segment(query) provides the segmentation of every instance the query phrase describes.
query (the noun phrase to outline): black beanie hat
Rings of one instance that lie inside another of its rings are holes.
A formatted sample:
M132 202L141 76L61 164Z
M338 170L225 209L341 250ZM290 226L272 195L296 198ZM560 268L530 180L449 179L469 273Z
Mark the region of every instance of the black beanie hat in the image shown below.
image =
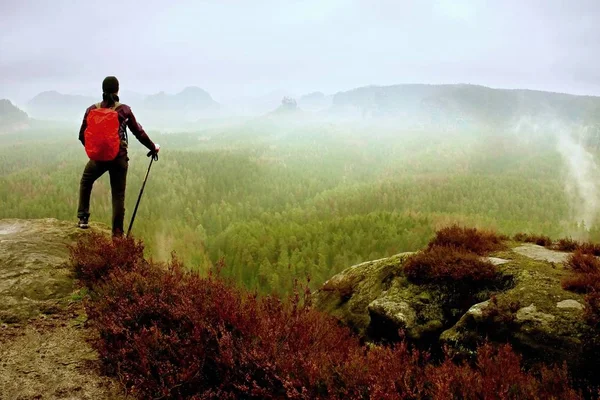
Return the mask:
M108 76L103 80L102 87L103 92L109 94L113 94L118 92L119 90L119 82L116 77L112 76Z

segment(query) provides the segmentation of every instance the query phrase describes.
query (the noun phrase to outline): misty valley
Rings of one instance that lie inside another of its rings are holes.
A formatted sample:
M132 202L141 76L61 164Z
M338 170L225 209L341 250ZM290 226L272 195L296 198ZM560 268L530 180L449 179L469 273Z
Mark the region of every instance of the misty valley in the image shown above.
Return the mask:
M596 222L598 204L584 196L598 187L598 171L589 149L579 145L571 135L551 129L524 131L477 130L453 131L404 129L378 123L308 122L280 119L257 118L239 122L222 121L196 130L166 133L148 131L163 148L159 162L152 169L133 232L146 243L147 254L158 260L168 260L172 251L190 267L205 272L223 258L225 266L222 272L249 288L265 293L288 293L296 280L309 278L313 289L344 268L362 262L422 248L431 238L436 229L453 223L492 229L508 235L526 231L556 237L571 236L581 239L600 240L600 230ZM76 137L76 124L37 122L26 130L0 135L0 218L53 218L75 221L79 176L87 158ZM148 165L140 144L131 142L126 210L129 219ZM107 175L96 183L92 197L91 220L111 225L110 187Z
M109 161L96 161L89 152L88 128L79 139L81 115L92 99L46 91L21 108L6 100L0 101L0 277L0 322L7 324L0 332L0 360L0 399L3 386L10 394L38 393L55 378L47 373L23 377L22 368L62 370L57 393L87 392L87 398L112 398L111 390L132 392L137 398L360 399L534 398L597 399L600 313L600 171L596 161L600 152L600 98L524 90L501 90L472 85L396 85L364 87L329 95L316 92L297 98L286 96L275 101L251 100L244 104L219 104L203 89L189 87L178 93L132 97L138 122L132 124L129 105L89 108L83 125L93 122L90 110L124 119L130 142L124 154L120 135ZM84 178L104 164L126 174L125 225L137 210L131 238L114 229L121 203L110 197L123 181L106 174L94 183L88 217L79 215ZM70 369L65 357L81 359L91 351L100 356L98 367ZM32 329L44 339L14 333ZM47 346L55 356L39 358Z
M600 400L600 39L600 1L363 0L241 1L200 0L105 0L101 2L0 0L0 400L148 400Z

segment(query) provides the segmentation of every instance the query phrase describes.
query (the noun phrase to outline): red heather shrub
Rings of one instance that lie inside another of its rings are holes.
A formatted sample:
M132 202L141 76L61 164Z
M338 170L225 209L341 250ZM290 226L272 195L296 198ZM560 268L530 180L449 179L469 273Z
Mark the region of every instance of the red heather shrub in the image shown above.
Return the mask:
M578 273L562 279L561 283L563 288L563 289L579 293L590 293L596 291L600 292L600 274Z
M580 243L570 238L564 238L559 240L556 244L556 249L561 251L570 252L577 250L581 246Z
M586 319L589 325L596 329L600 329L600 289L599 291L595 291L588 294L585 299L586 300L585 313Z
M411 280L417 282L428 282L441 284L452 283L459 283L463 285L480 284L492 281L496 275L496 268L492 263L482 260L478 255L454 248L437 246L411 256L404 264L404 273Z
M582 253L589 254L596 256L600 256L600 245L593 243L585 242L587 243L581 243L578 247L578 251L579 249Z
M475 228L468 228L457 225L453 225L449 227L443 228L437 232L435 237L429 243L429 248L438 247L452 247L475 253L481 255L485 255L491 252L504 248L503 241L503 237L498 235L495 232L479 230Z
M285 303L273 297L260 298L242 291L213 276L202 278L195 274L184 272L176 261L166 270L143 264L132 271L114 271L111 280L98 287L98 296L88 304L88 312L93 325L101 334L96 346L110 371L123 377L127 385L135 388L135 393L143 398L162 396L170 398L189 398L196 395L208 398L252 398L259 399L282 398L314 398L319 391L329 392L330 385L336 386L335 365L343 364L351 356L351 351L360 348L357 338L331 318L298 305L296 301Z
M600 259L593 255L585 253L580 250L578 250L568 257L566 265L568 268L575 272L589 274L600 273Z
M400 399L419 399L428 397L429 390L424 369L428 359L428 355L417 350L411 350L406 343L399 343L395 347L383 346L373 346L369 349L359 346L350 349L350 357L344 362L337 365L325 373L328 380L328 392L319 394L313 398L322 399L387 399L391 400Z
M456 365L449 357L439 366L428 366L426 371L427 379L431 386L430 391L432 399L462 399L466 400L493 399L578 399L582 397L570 387L566 366L550 368L542 367L536 378L534 374L525 372L521 367L521 357L513 352L509 345L503 345L497 348L488 343L478 348L476 361L473 367L463 364Z
M139 262L144 262L143 255L144 246L141 242L134 239L125 237L121 238L111 238L110 236L94 232L90 232L78 241L74 246L70 246L70 259L75 271L77 278L83 281L86 285L90 286L97 282L106 278L110 272L117 269L122 270L132 270Z
M585 253L581 250L576 250L567 260L566 266L575 273L563 279L561 283L564 289L581 293L588 293L596 291L600 291L600 261L596 256Z
M542 246L547 247L552 246L553 242L552 239L547 236L541 235L535 235L522 233L518 233L512 238L516 241L520 242L533 243Z
M552 246L553 242L552 239L547 236L534 236L531 241L537 245L547 247Z
M330 317L310 309L298 294L288 302L272 297L259 298L215 276L202 277L184 270L176 259L166 266L125 258L124 269L112 257L100 281L84 281L91 285L92 295L86 305L90 323L100 334L95 346L108 371L118 375L137 398L194 399L491 399L549 398L572 399L578 398L569 386L565 369L544 369L537 375L521 370L520 358L507 347L496 351L489 344L478 350L477 365L471 366L446 359L440 367L430 363L427 354L411 351L404 342L392 347L363 347L356 337ZM71 250L75 266L104 265L77 245ZM95 256L122 254L131 247L131 242L113 242L116 249L106 249L107 244L89 247L90 253L101 252Z

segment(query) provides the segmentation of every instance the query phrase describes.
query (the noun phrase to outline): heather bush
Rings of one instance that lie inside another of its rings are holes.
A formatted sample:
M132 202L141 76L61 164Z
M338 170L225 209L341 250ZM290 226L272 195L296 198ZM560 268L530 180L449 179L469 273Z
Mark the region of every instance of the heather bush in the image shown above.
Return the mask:
M586 295L586 299L585 314L587 322L596 330L600 330L600 287L599 289L590 293Z
M521 359L505 347L495 351L490 344L478 349L477 364L471 365L446 358L441 365L432 364L427 353L414 350L403 342L393 346L362 346L357 337L331 317L311 309L304 293L298 292L286 301L272 296L258 297L215 275L204 277L186 271L176 258L166 265L154 265L141 259L140 244L128 241L104 242L97 240L89 243L89 254L83 254L84 241L71 249L74 266L81 269L92 294L86 302L90 325L100 333L94 344L107 371L120 378L133 395L139 398L196 399L405 399L579 398L570 388L566 370L560 368L544 369L541 375L521 370ZM443 255L470 263L477 259L475 255L444 248ZM440 274L442 278L465 276L450 269ZM123 257L123 268L119 264L119 257L131 250L138 259ZM481 280L486 274L469 273L470 279ZM109 256L108 262L100 262L104 254ZM437 247L428 252L437 253ZM102 271L100 280L96 271Z
M542 246L547 247L552 246L553 242L551 238L547 236L541 235L537 235L522 233L517 233L513 238L515 241L529 243L533 243Z
M496 269L494 265L488 261L482 260L478 255L466 252L453 247L434 246L425 251L417 253L409 258L404 264L404 273L410 280L420 283L455 284L459 284L475 288L486 283L493 281L496 275Z
M581 250L576 250L573 254L569 256L566 263L566 267L570 269L575 272L581 273L590 274L600 273L600 259L593 255L585 252Z
M564 289L572 291L586 294L585 301L584 315L586 321L591 328L591 332L586 335L587 357L592 368L597 367L597 360L600 355L600 338L598 334L600 330L600 260L594 255L584 252L585 250L578 249L568 258L567 265L574 273L564 278L561 283ZM590 371L585 370L580 373L590 382L598 384L598 380L596 375ZM600 389L597 394L596 398L600 398Z
M214 276L202 278L195 274L184 272L178 262L174 261L165 269L145 265L132 271L113 272L112 279L98 288L99 295L88 306L88 314L101 335L96 347L108 368L125 379L127 386L136 387L136 393L142 397L166 396L173 398L187 398L194 395L211 393L210 398L313 398L314 392L327 391L330 378L321 371L328 369L332 363L343 363L350 355L350 349L358 348L358 342L347 329L341 328L335 321L299 304L299 299L285 302L273 297L259 298L243 291Z
M596 291L600 291L600 260L594 255L586 253L582 250L578 249L567 259L566 267L573 271L574 273L562 279L562 286L564 289L581 293L588 293Z
M70 259L74 269L77 278L80 279L90 286L101 280L105 280L111 271L118 270L131 270L139 263L144 261L143 255L144 249L143 243L132 238L126 237L112 237L96 232L91 232L82 238L74 245L70 247Z
M589 293L595 291L600 291L600 274L591 274L577 273L563 278L561 282L563 289L579 293Z
M577 250L581 246L579 242L576 241L571 238L561 238L556 244L556 249L560 251L571 252Z
M475 228L468 228L457 225L454 225L438 230L435 237L429 243L429 248L440 247L452 247L481 255L485 255L497 250L504 248L503 241L504 237L490 231L479 230Z
M554 244L553 249L568 252L572 252L577 251L581 253L586 254L597 256L600 256L600 245L595 243L587 242L579 242L570 238L564 238L559 240Z
M594 243L586 242L579 244L579 245L577 249L583 253L592 255L596 256L600 256L600 245Z
M521 357L512 351L510 345L503 345L496 348L487 342L478 348L475 363L471 366L465 363L457 365L449 356L438 366L427 366L427 381L431 384L430 393L432 399L463 399L467 400L492 399L578 399L582 397L569 386L568 372L565 366L552 368L542 367L537 374L527 373L521 367L522 361Z

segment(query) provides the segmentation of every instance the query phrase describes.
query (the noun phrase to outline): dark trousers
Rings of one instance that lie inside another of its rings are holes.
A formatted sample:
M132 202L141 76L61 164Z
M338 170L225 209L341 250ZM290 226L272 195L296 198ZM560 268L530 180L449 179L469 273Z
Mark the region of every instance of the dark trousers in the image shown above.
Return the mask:
M122 235L124 230L123 226L124 222L126 178L128 167L128 159L127 155L119 155L115 160L109 161L96 161L90 160L85 167L80 183L80 191L78 213L78 218L88 218L90 214L89 212L91 192L95 181L108 171L110 176L110 180L112 197L112 207L113 211L112 226L113 235Z

